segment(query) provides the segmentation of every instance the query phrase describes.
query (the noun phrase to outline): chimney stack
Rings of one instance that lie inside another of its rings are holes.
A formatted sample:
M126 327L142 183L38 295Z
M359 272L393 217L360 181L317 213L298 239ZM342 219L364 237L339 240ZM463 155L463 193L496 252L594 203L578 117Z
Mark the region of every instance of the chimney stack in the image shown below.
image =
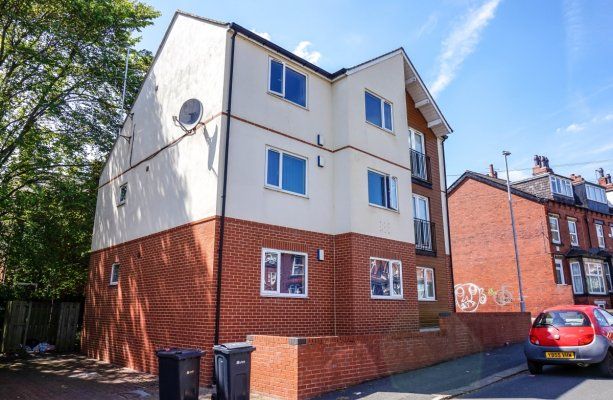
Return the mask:
M580 175L571 174L570 177L573 183L581 183L585 182L585 179Z
M598 184L606 189L607 192L613 191L613 183L611 178L611 174L604 175L604 168L600 168L596 170L598 177Z
M493 164L490 164L489 167L489 171L487 175L493 178L498 178L498 174L497 171L495 171Z
M553 173L553 171L550 167L548 158L544 156L535 155L534 158L534 164L532 170L532 172L533 176L545 173Z

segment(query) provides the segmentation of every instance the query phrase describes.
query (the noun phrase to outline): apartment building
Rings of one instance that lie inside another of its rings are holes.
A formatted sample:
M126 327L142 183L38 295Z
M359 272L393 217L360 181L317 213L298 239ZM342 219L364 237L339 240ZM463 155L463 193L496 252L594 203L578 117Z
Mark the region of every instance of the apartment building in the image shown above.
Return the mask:
M186 346L210 349L214 342L242 341L249 335L322 336L404 331L412 333L437 324L439 313L454 310L447 219L444 144L451 129L402 47L353 67L330 73L234 23L223 23L177 11L100 177L89 277L87 288L82 346L87 355L145 371L157 371L154 349L170 346ZM209 353L203 362L202 381L210 382L212 359Z
M518 245L524 295L527 308L533 315L546 307L563 304L596 304L610 309L612 303L613 285L611 277L611 257L613 253L613 208L607 200L606 191L611 189L611 180L600 168L598 182L589 182L579 175L564 176L554 173L546 156L535 156L532 177L511 183L517 231ZM506 183L491 167L488 175L467 171L449 188L450 221L453 253L456 305L459 312L519 310L519 292Z

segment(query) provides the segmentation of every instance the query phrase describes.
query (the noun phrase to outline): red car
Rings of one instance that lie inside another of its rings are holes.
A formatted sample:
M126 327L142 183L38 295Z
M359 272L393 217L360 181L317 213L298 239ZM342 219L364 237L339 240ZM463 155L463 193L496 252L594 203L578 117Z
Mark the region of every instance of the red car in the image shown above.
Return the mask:
M535 320L530 331L529 340L525 343L524 350L527 360L528 368L531 374L542 374L543 365L557 365L564 364L584 366L597 364L601 372L608 377L613 377L613 316L605 310L595 306L572 305L550 308L542 311Z

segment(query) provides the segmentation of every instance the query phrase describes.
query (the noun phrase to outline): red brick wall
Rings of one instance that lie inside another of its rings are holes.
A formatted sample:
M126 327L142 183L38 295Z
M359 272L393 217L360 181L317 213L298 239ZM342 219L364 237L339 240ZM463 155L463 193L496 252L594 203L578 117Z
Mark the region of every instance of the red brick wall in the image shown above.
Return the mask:
M168 346L207 349L210 357L210 349L213 343L215 284L215 256L214 249L216 223L214 219L173 229L92 253L90 260L89 280L87 284L82 337L82 351L88 356L146 372L157 373L157 360L154 350ZM204 384L210 383L212 358L204 357L202 363L202 380ZM119 285L109 286L111 266L114 262L120 262Z
M240 220L227 218L225 227L222 302L222 312L220 336L221 342L244 340L247 334L286 335L294 336L307 335L329 335L334 333L333 303L334 295L334 236ZM308 298L286 298L264 297L260 296L261 258L262 247L308 253ZM319 248L324 249L324 261L317 261L316 253Z
M454 281L457 287L462 284L465 294L471 289L466 286L471 283L476 285L485 297L486 303L478 306L477 312L519 311L519 297L507 192L468 178L456 188L449 197L450 223L452 246ZM562 304L574 303L570 286L555 285L553 263L550 252L549 237L545 206L518 196L513 197L524 293L527 310L535 314L546 307ZM509 291L513 299L512 303L501 307L496 301L496 294L504 288ZM460 304L456 303L457 311L461 311Z
M355 234L347 234L335 236L227 218L225 227L222 300L221 305L220 342L242 341L249 334L295 336L321 336L339 333L368 333L418 329L414 248L412 244ZM89 356L144 371L157 372L156 349L163 347L195 347L207 350L209 354L203 360L201 378L203 384L210 383L212 372L211 348L213 344L216 289L216 263L219 220L212 220L180 227L93 253L90 260L90 274L86 294L84 329L82 341L83 351ZM306 252L308 256L308 298L286 298L264 297L260 295L261 259L262 248ZM370 298L369 260L370 256L402 260L404 300L376 300ZM120 262L120 280L118 286L109 286L110 270L114 262ZM324 261L316 260L317 249L324 249ZM334 317L334 297L338 312Z
M555 244L550 241L550 252L555 255L561 256L567 253L571 249L569 228L568 223L569 218L574 218L576 221L577 231L579 242L579 247L585 250L598 247L598 239L596 231L596 221L600 221L604 222L604 231L606 251L613 252L613 238L608 237L611 232L609 225L613 220L611 216L550 201L547 205L547 212L558 216L561 244ZM594 301L600 300L606 302L608 309L612 304L610 295L587 295L587 288L584 280L584 288L586 295L576 295L574 301L576 304L594 304ZM566 285L570 287L572 280L570 269L570 263L571 259L564 259L564 272ZM552 263L551 269L556 268Z
M432 188L428 188L416 183L411 184L413 193L426 197L429 201L431 221L435 223L435 237L437 252L436 256L416 255L416 266L433 268L435 272L436 301L419 301L419 317L421 326L436 325L438 322L438 316L440 312L449 312L453 310L453 304L451 270L449 259L445 253L444 221L443 216L439 162L438 145L437 139L432 130L428 128L427 122L419 110L415 106L414 101L407 92L406 97L408 122L409 126L424 134L426 155L430 158Z
M512 313L489 313L470 314L462 313L440 318L441 331L435 332L422 332L384 333L346 336L293 338L274 338L263 336L249 337L256 349L252 356L252 391L287 399L307 399L323 393L392 374L422 367L487 349L525 340L530 326L530 314ZM284 385L265 385L266 381L277 382L285 381Z
M407 243L394 241L353 233L337 235L335 243L337 315L337 334L353 334L418 329L418 316L414 245ZM403 299L372 299L370 285L370 257L398 260L402 261Z

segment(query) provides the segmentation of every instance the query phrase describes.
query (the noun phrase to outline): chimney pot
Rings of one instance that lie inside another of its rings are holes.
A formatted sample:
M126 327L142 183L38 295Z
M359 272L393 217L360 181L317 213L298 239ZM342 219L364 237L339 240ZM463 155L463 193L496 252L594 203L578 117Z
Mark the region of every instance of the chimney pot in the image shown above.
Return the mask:
M553 173L553 171L550 167L549 164L549 160L547 157L543 156L535 155L534 158L535 165L533 166L532 171L533 175L537 175L545 173Z

